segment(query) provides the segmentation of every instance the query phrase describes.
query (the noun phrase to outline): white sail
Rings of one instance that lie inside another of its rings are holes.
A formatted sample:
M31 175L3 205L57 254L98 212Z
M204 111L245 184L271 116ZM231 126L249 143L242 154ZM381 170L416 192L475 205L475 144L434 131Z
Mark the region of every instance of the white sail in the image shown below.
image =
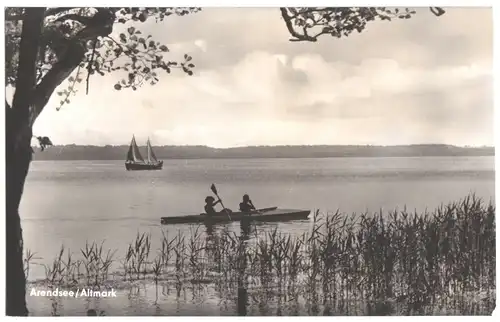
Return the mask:
M140 162L144 163L144 160L142 156L136 143L135 136L133 136L127 155L127 161Z
M158 161L153 151L150 141L150 140L148 137L147 144L147 159L149 163L157 163Z

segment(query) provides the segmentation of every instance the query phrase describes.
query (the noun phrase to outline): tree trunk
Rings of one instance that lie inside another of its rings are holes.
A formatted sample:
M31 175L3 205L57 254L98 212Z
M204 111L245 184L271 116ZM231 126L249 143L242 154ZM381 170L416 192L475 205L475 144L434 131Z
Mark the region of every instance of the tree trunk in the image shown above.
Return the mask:
M6 314L10 316L24 316L28 315L25 298L26 283L25 279L23 263L23 255L22 232L20 218L18 210L23 190L25 180L31 159L31 148L29 143L21 145L15 150L13 149L18 136L15 131L9 130L6 133L6 238ZM8 116L12 112L8 112L6 116L7 126L13 118Z
M29 314L26 305L26 282L24 273L22 232L19 211L19 207L26 177L32 157L31 141L32 135L30 120L30 102L36 82L36 63L40 36L44 16L45 8L25 8L19 55L19 61L17 73L16 90L11 109L6 103L6 238L6 314L10 316L25 316Z
M26 293L26 279L24 275L22 233L19 208L25 181L32 157L31 141L32 137L32 127L36 119L48 102L55 89L65 80L84 59L86 50L84 41L111 34L114 20L114 11L110 11L109 17L98 25L91 25L80 31L83 34L68 41L64 57L59 57L57 61L38 84L36 84L36 64L46 7L24 8L22 21L23 25L19 50L19 59L17 71L16 88L11 108L6 102L6 231L6 307L7 315L14 316L24 316L28 314L25 297Z

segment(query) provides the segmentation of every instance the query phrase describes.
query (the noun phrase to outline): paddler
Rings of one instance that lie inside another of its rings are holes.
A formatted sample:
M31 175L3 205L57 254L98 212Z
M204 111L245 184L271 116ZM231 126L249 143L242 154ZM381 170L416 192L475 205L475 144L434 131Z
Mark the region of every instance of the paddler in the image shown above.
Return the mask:
M248 194L245 194L243 197L243 201L239 204L239 208L241 212L250 212L253 210L257 210L250 199Z
M220 199L216 201L215 202L215 198L211 196L207 196L205 199L205 201L206 205L204 206L205 212L209 216L217 214L217 211L214 209L215 205L216 205L222 201Z
M229 209L224 209L219 212L216 211L214 207L219 203L221 203L221 201L219 198L216 202L215 199L215 198L211 196L207 196L205 199L205 201L206 205L204 206L205 212L205 214L210 216L225 213L223 212L231 214L233 212Z

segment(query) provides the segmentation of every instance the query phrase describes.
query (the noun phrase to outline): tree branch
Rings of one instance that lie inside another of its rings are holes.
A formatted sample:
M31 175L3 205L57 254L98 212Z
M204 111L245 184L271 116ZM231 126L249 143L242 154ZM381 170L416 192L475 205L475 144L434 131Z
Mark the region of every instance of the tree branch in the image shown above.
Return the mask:
M48 8L45 13L46 18L48 16L60 14L60 13L74 9L76 9L76 7L55 7L51 8Z
M82 44L75 42L70 44L64 57L56 63L52 67L43 78L41 82L37 85L33 97L33 112L30 116L30 125L32 126L39 115L49 100L56 88L68 77L69 77L76 67L81 63L85 56L86 49Z
M106 36L111 33L114 20L114 14L111 15L104 12L96 19L85 28L80 31L75 37L67 41L66 51L47 73L36 87L33 97L33 110L30 116L30 125L32 126L39 115L49 100L55 90L79 65L84 60L87 49L86 44L87 39L94 39L100 36Z
M44 17L46 17L59 14L70 10L75 9L75 7L53 7L55 8L50 8L45 11ZM18 14L20 15L6 15L5 17L5 21L19 21L23 19L24 15L22 14Z
M31 137L29 124L30 108L31 104L30 100L36 81L36 68L38 51L44 16L45 8L41 7L39 8L26 8L24 13L21 40L19 50L19 61L17 73L16 88L12 103L12 111L7 115L10 117L7 131L13 145L10 150L15 152L27 136Z
M407 8L401 11L397 8L393 10L389 10L384 7L336 7L292 8L280 7L281 14L289 33L292 37L289 41L296 42L306 41L311 42L316 42L320 36L328 34L339 38L343 36L347 37L354 31L362 32L365 28L368 22L373 21L377 18L381 20L387 20L391 21L391 18L405 19L409 19L415 11L411 11ZM439 7L430 7L430 11L436 16L442 16L446 11Z
M78 22L82 24L87 24L91 21L92 17L88 17L82 16L78 14L66 14L68 15L64 15L56 19L55 22L62 22L68 20L73 20Z
M23 19L23 15L9 15L11 16L6 15L5 17L5 21L19 21Z
M281 14L285 22L287 28L289 32L292 36L296 38L297 39L293 39L293 41L308 41L315 42L318 40L315 38L311 37L307 35L302 35L296 32L294 28L291 19L293 18L288 15L287 8L282 7L280 8Z
M92 71L92 64L94 63L94 59L96 51L96 49L97 39L95 39L93 43L93 45L92 54L89 62L87 67L87 71L86 86L86 93L88 96L89 88L90 78Z

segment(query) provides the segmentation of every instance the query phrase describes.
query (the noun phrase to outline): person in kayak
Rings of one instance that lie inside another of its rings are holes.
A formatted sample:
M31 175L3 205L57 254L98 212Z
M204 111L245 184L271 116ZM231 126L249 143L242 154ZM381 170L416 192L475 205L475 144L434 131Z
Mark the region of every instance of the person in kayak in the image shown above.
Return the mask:
M210 216L214 215L227 213L230 214L232 213L231 209L226 208L221 210L220 212L217 212L214 207L219 203L221 203L221 201L220 199L216 201L214 200L216 199L211 196L207 196L205 199L206 204L204 208L205 210L205 214Z
M205 211L206 214L210 216L219 213L215 210L214 206L221 202L221 200L220 199L216 201L214 200L216 199L211 196L207 196L205 199L205 203L206 203L204 207Z
M241 212L250 212L253 210L257 210L250 199L248 194L245 194L243 197L243 201L239 204L239 208Z

